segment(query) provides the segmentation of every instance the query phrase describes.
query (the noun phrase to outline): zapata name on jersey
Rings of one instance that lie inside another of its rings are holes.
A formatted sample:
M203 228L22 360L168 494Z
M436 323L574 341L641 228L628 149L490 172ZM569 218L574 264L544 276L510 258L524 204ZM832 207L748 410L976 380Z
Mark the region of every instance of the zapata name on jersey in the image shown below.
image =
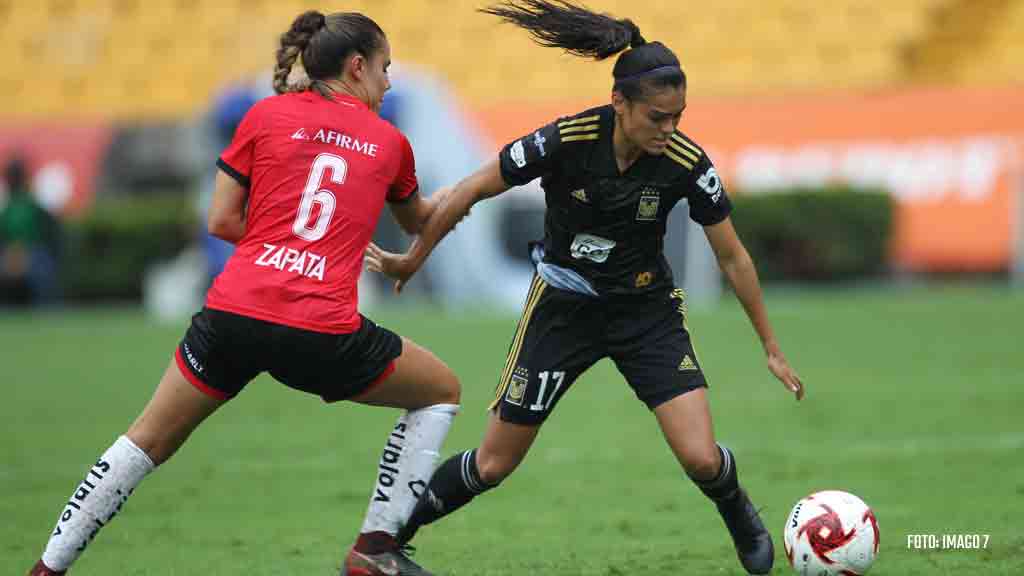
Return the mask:
M319 142L330 144L342 149L355 151L371 157L376 157L379 149L378 145L365 141L361 141L354 137L331 130L321 128L311 137L304 128L300 128L291 135L292 140Z
M326 258L304 250L300 251L282 246L264 243L264 251L255 261L256 266L270 267L323 281L326 263Z

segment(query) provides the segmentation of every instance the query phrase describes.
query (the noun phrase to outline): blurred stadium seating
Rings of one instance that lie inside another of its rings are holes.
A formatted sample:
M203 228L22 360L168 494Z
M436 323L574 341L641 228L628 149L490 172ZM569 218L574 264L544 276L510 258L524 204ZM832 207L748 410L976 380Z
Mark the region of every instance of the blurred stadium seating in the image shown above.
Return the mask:
M75 117L122 120L183 118L197 113L224 82L271 67L275 40L298 12L312 7L325 11L363 11L375 18L389 34L395 59L429 68L448 78L462 98L475 104L504 100L574 99L608 90L608 74L595 73L595 65L533 46L523 32L474 11L486 0L350 0L344 1L272 0L0 0L0 49L10 57L0 71L0 108L13 118ZM811 0L720 0L708 3L685 3L663 0L590 0L589 6L638 21L648 39L662 39L679 53L695 87L703 95L754 94L877 87L914 83L1005 85L1024 82L1024 34L1024 2L1017 0L835 0L827 6Z

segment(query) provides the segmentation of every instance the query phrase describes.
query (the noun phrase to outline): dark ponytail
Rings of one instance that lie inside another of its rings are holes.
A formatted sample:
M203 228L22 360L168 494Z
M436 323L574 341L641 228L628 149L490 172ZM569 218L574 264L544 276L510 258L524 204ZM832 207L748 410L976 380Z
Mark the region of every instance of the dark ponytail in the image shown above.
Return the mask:
M276 57L277 61L274 72L273 86L276 93L303 91L310 88L329 98L329 92L321 81L341 76L347 57L354 52L368 58L381 48L385 36L383 31L370 17L357 13L337 13L326 16L316 11L307 11L296 18L288 31L281 35ZM288 78L296 61L301 56L303 68L307 77L304 81L290 84Z
M637 26L628 19L616 19L606 14L598 14L563 0L509 0L504 3L481 9L483 13L493 15L527 30L540 46L561 48L574 55L602 60L633 46L638 46L645 43Z
M638 26L629 19L617 19L607 14L599 14L565 0L506 0L501 3L479 10L527 30L540 46L560 48L571 54L602 60L621 52L613 69L615 84L613 89L622 93L628 100L644 99L648 90L666 86L685 87L686 81L678 59L672 51L659 42L648 43L642 35Z

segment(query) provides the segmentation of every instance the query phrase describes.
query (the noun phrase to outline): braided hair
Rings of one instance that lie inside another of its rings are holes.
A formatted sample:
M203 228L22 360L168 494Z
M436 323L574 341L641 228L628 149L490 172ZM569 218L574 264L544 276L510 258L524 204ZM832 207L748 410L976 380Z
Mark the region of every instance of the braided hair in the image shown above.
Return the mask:
M326 16L320 12L311 10L300 14L293 22L289 30L282 34L276 54L276 63L273 80L273 88L278 94L312 89L329 99L329 91L322 81L341 76L346 60L351 53L358 53L368 58L382 47L385 34L376 22L361 13L337 13ZM307 78L298 82L289 82L289 76L299 57Z

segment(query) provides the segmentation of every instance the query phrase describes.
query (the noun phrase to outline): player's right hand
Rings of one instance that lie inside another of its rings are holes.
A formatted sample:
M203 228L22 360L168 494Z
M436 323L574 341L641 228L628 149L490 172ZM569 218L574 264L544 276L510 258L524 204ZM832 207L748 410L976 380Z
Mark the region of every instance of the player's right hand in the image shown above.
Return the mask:
M800 378L781 352L776 349L768 354L767 362L769 370L777 377L790 392L794 393L797 401L802 400L805 392L805 388Z
M382 249L371 241L364 252L364 262L367 270L383 274L388 277L395 280L394 291L400 293L410 278L414 275L418 268L408 255L389 252Z

